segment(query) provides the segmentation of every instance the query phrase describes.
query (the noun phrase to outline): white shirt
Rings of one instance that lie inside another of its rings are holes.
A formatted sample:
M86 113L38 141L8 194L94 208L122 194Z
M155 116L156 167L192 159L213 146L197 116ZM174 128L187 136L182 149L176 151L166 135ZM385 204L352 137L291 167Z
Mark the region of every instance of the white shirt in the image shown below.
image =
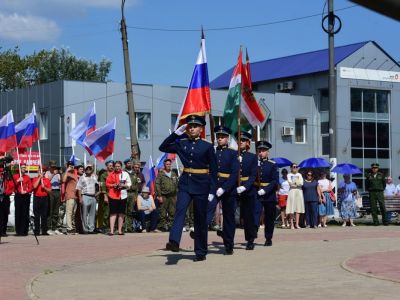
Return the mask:
M288 181L290 185L292 184L296 184L298 189L302 187L304 182L303 183L303 178L301 174L299 173L293 174L295 173L289 173L287 177L288 177Z
M282 178L282 179L280 183L279 195L288 195L290 188L290 186L288 180L286 180Z
M397 189L395 185L396 184L390 183L392 184L386 184L386 186L384 191L384 195L390 197L394 196L396 193Z
M129 174L125 171L122 171L120 175L120 182L122 183L126 183L128 187L128 189L130 188L132 184L131 181ZM126 199L128 196L127 189L123 189L122 191L121 189L121 199Z
M326 179L322 179L318 180L318 183L320 187L322 192L330 190L329 189L329 187L331 183L330 180L329 180L325 178Z

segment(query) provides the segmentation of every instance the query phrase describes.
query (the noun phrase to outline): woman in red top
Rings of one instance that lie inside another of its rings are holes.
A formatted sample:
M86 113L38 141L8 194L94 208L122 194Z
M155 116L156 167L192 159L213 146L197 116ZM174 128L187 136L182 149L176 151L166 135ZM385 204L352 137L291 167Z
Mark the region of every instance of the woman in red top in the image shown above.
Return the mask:
M13 175L13 179L15 187L14 205L15 207L15 230L17 236L28 236L29 220L29 215L31 196L32 189L32 185L31 178L26 173L26 165L21 163L19 172Z
M33 179L33 188L34 198L33 202L34 222L34 229L35 235L39 235L41 230L42 235L49 235L47 225L47 219L49 200L49 196L48 196L51 191L51 183L49 179L45 175L45 171L44 168L42 173L39 173L38 177Z
M123 236L122 227L124 222L124 218L126 209L127 193L127 189L131 186L131 182L130 177L128 173L122 170L122 161L116 161L114 167L114 171L109 174L106 180L106 186L108 190L108 196L110 219L110 231L109 235L114 235L114 230L115 222L118 215L118 234Z

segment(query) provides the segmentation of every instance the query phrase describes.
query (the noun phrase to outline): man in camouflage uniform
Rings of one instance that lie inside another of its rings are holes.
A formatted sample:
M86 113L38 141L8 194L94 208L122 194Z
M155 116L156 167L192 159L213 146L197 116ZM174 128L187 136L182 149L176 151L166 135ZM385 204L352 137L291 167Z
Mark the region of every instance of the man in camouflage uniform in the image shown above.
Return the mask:
M113 172L114 168L114 160L110 160L105 163L107 169L99 171L99 177L98 181L100 185L100 193L98 197L98 205L97 224L97 228L105 233L109 227L109 214L108 197L108 193L106 185L106 180L109 173Z
M178 177L176 173L171 169L172 162L169 158L164 161L164 169L159 172L156 179L156 189L157 199L159 203L159 210L161 219L159 225L160 229L164 231L168 231L172 224L174 217L176 200L178 181Z
M384 175L379 171L379 164L374 162L371 166L371 173L367 175L366 180L366 187L369 192L370 203L371 207L371 212L373 220L374 225L377 226L379 225L378 214L378 204L379 204L383 225L387 226L388 224L385 205L384 200L384 191L386 184L386 179Z
M129 174L131 181L132 185L131 186L127 191L128 195L127 200L125 217L126 219L124 226L125 226L125 232L132 233L133 231L133 217L132 215L135 209L137 196L138 196L138 189L139 185L138 181L137 176L133 169L133 163L131 159L127 159L124 161L125 167L124 171L125 171Z

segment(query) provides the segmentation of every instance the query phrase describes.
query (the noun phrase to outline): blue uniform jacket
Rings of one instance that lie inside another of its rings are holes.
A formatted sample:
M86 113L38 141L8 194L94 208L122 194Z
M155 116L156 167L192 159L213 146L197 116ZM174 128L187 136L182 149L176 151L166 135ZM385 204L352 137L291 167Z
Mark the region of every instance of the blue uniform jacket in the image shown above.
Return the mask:
M254 190L254 183L256 179L257 171L257 164L258 160L256 155L247 151L242 151L241 154L242 159L241 160L240 164L241 174L241 178L245 177L249 177L249 179L245 181L241 181L241 185L245 187L246 188L246 192L251 190L253 188Z
M218 173L222 173L229 174L229 178L218 176L217 188L221 188L227 193L236 192L237 183L237 179L239 175L239 163L237 155L237 151L233 150L226 146L219 147L219 145L216 149L216 153L218 169Z
M215 194L216 190L217 174L217 166L214 148L211 143L208 142L199 138L193 139L185 138L179 139L179 135L173 133L163 141L159 148L160 151L170 153L176 153L179 157L184 167L184 168L203 169L209 169L209 173L203 174L196 174L183 172L179 180L179 191L184 191L193 194Z
M268 186L260 186L260 189L264 189L266 193L265 195L259 197L260 201L272 201L277 202L276 193L276 189L279 182L279 176L278 169L275 162L271 160L267 159L262 159L264 160L259 160L258 173L260 183L268 183Z

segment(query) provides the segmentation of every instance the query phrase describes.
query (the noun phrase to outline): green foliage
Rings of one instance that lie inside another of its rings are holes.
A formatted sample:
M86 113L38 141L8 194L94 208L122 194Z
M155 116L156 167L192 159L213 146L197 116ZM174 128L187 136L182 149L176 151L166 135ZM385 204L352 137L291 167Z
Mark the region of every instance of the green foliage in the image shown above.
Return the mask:
M41 50L30 55L22 56L19 53L19 48L17 48L0 51L0 91L9 91L18 88L60 80L71 80L94 81L105 82L110 71L111 67L111 62L103 58L99 63L95 63L89 60L78 58L72 54L69 50L64 48L48 50Z

